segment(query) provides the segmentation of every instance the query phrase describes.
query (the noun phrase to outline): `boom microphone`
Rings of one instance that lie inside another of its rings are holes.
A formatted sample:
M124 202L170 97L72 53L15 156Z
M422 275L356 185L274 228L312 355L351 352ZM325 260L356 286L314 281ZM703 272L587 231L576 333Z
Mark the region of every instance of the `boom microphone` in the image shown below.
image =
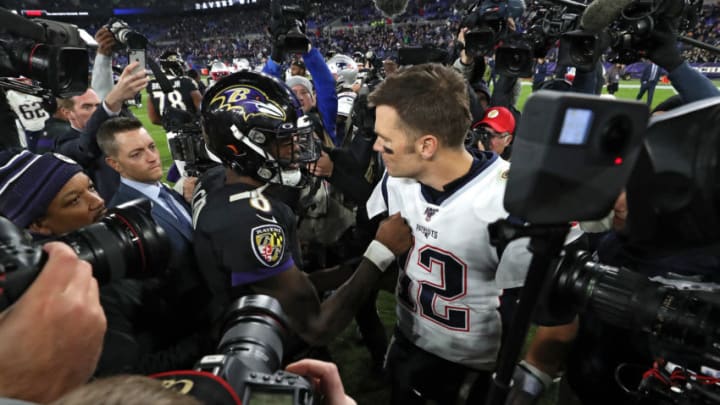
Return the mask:
M407 7L408 0L374 0L375 7L385 16L389 18L394 17L403 13Z
M584 30L592 32L600 32L611 24L614 20L618 18L625 7L631 4L635 0L596 0L587 6L587 7L581 17L581 26Z

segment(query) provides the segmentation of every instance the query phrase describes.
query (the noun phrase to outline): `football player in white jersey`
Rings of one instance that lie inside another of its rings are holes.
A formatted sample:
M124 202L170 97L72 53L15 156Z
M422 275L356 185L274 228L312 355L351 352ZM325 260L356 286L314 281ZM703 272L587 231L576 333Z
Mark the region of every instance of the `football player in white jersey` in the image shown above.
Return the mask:
M413 229L414 243L399 274L397 289L397 326L386 359L386 365L392 381L392 404L421 404L430 399L442 404L455 404L461 398L469 403L483 403L499 348L502 334L501 310L505 299L522 286L530 257L526 239L516 240L500 250L489 243L488 224L509 216L502 204L509 164L491 152L469 152L464 146L464 140L471 124L467 87L462 77L450 68L435 64L426 64L408 68L386 79L370 96L369 102L376 107L376 142L373 149L381 154L387 173L368 201L368 216L372 217L385 212L391 215L399 211ZM470 387L469 397L457 395L465 383Z

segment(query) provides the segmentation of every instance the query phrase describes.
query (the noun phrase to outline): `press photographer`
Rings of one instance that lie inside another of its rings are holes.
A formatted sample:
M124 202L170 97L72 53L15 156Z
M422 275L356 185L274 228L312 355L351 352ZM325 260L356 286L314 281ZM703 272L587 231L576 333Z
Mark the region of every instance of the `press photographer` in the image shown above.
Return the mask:
M346 395L334 364L307 359L288 365L286 371L280 370L290 332L288 320L278 301L268 295L247 295L233 302L227 311L221 337L217 349L219 354L207 355L200 359L193 370L182 370L160 373L153 376L170 389L175 389L186 395L192 395L203 401L222 404L286 403L299 405L304 404L355 405L354 401Z

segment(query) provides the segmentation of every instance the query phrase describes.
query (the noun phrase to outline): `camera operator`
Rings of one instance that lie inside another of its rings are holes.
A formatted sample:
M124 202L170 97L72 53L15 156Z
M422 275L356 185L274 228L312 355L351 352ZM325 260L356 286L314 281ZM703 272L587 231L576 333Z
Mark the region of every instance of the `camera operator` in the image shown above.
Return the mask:
M194 335L197 325L192 306L205 295L194 296L195 279L188 280L188 273L179 271L186 268L171 262L171 273L165 278L151 278L143 280L129 279L114 280L101 288L101 300L109 325L97 374L101 375L122 372L154 372L181 367L189 367L206 349L203 334ZM106 213L105 203L81 167L63 156L55 154L35 155L27 151L14 152L9 150L0 155L0 190L0 213L20 228L29 230L36 241L66 234L100 221ZM175 310L184 315L184 321L165 327ZM172 259L182 261L185 256L175 254ZM183 305L168 306L179 302L192 308L188 311ZM150 269L158 274L165 269Z
M136 94L146 86L148 81L145 71L133 73L134 69L138 67L138 62L132 62L123 71L118 81L102 102L93 89L89 89L82 95L63 100L60 107L64 109L72 127L70 131L56 139L54 150L78 162L88 173L95 183L99 193L105 200L111 199L119 184L119 176L107 165L95 139L97 130L102 123L109 118L120 114L123 102L134 98Z
M272 77L244 70L223 78L207 91L202 104L203 127L208 148L223 161L225 168L225 184L215 184L202 177L193 197L196 256L203 261L198 264L212 280L214 299L210 309L216 319L233 298L251 293L264 294L277 298L289 318L294 333L311 345L323 345L343 329L372 291L375 283L397 255L405 252L410 246L409 229L398 214L382 224L353 277L321 304L311 281L299 268L302 264L296 232L293 195L307 181L309 175L305 166L317 160L319 149L310 120L304 116L296 98L291 96L286 85ZM242 114L251 111L278 111L277 114ZM248 94L240 98L235 94Z
M618 387L614 375L615 367L622 362L635 361L651 364L652 359L647 352L647 339L644 335L623 330L607 324L595 318L592 313L587 313L579 320L546 318L538 321L552 326L535 336L522 365L517 368L514 377L515 383L507 404L526 404L535 403L542 392L566 365L566 360L570 360L568 376L569 382L585 404L625 403L630 400L625 392ZM597 249L603 263L627 267L649 275L664 275L670 272L684 274L702 274L718 281L717 267L720 260L717 256L679 256L662 258L632 250L625 244L621 229L628 212L623 193L615 204L613 220L616 230L608 235ZM649 59L668 72L671 83L685 103L720 96L720 92L713 83L683 60L677 47L676 36L670 28L660 25L652 32L647 53Z
M99 357L106 328L106 319L98 298L98 285L92 275L91 267L87 262L80 260L69 246L58 242L51 242L42 247L49 257L37 278L13 305L0 313L0 362L3 366L0 371L0 402L11 399L46 403L55 399L89 380L95 368Z
M506 160L510 160L511 151L514 132L516 127L515 122L515 118L508 108L500 107L492 107L487 110L482 120L474 124L473 129L473 136L471 136L471 144L470 146L482 151L491 151L496 153Z

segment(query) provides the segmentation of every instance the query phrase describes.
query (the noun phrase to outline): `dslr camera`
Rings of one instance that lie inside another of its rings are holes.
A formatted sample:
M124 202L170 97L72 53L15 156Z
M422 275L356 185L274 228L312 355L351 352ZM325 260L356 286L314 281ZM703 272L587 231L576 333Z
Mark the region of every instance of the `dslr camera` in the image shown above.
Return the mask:
M319 403L311 382L304 377L281 370L285 342L289 329L288 321L278 301L267 295L249 295L240 298L233 303L227 314L223 329L223 333L217 348L218 354L204 356L191 371L175 371L153 375L154 378L161 380L167 388L174 388L185 394L190 394L207 403L241 403L245 405L273 404L306 405Z
M154 222L150 213L151 209L150 202L144 199L138 199L118 206L110 210L99 222L44 242L57 241L66 243L76 252L80 259L88 261L92 265L93 275L101 286L118 279L127 278L147 278L156 276L166 269L170 250L169 241L163 229ZM0 311L17 300L36 277L44 265L47 258L40 244L33 243L32 238L7 219L0 217Z
M306 12L304 2L297 4L286 4L281 0L273 0L270 2L271 10L271 20L270 33L272 37L273 47L276 52L285 53L304 53L308 51L309 41L305 34L306 30Z

